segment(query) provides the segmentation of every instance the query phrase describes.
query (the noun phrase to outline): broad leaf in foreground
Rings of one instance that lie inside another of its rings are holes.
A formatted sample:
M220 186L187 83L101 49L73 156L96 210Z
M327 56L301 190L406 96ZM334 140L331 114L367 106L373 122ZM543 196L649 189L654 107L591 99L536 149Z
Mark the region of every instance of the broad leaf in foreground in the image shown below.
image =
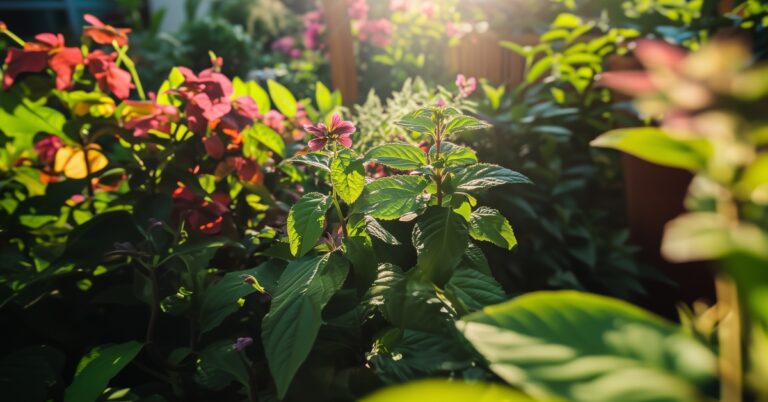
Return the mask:
M699 401L703 399L699 392L714 381L716 359L706 347L668 322L626 302L601 296L571 291L555 291L528 294L503 304L487 307L482 311L465 317L457 323L458 328L490 364L490 368L504 380L534 395L554 395L570 401L601 402Z
M618 129L606 133L592 141L591 145L596 147L611 148L619 150L656 164L695 171L704 170L707 160L713 152L711 143L703 138L688 138L674 136L658 128L650 127Z
M416 212L426 207L427 201L424 192L429 183L425 178L418 176L397 175L388 177L374 181L366 185L365 190L364 203L358 207L359 212L366 213L375 218L383 220L391 220L398 219L405 215Z
M70 386L65 390L64 402L91 402L96 401L108 385L110 380L132 361L143 347L141 343L133 341L120 344L95 348L81 359L76 370L74 380Z
M348 265L345 260L332 254L311 258L303 258L288 265L279 280L277 290L272 301L269 313L264 318L262 330L262 338L269 367L277 387L278 398L283 399L294 376L311 351L322 322L321 312L323 308L344 283L348 273Z
M295 256L302 256L311 250L322 235L325 218L326 213L330 207L331 203L330 197L317 193L308 193L297 202L290 210L287 221L287 227L289 238L291 253Z

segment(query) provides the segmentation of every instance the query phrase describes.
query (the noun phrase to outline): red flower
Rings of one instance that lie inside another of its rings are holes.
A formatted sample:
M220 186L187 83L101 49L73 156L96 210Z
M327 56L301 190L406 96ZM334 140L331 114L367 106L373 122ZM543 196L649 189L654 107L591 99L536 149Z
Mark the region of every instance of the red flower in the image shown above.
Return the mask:
M90 72L96 79L101 90L105 92L112 92L118 99L124 99L128 97L131 89L135 87L131 81L131 75L126 71L119 68L115 63L117 57L117 53L107 54L100 50L97 50L88 55L86 62Z
M195 229L207 234L215 234L221 231L221 224L223 221L223 217L229 210L228 206L231 201L229 197L223 193L216 193L212 195L210 201L202 199L196 195L192 190L186 187L179 187L173 192L172 196L176 204L176 212L180 217L184 218L188 225Z
M184 67L179 67L186 80L178 91L187 101L185 112L191 130L197 133L206 133L209 124L227 115L232 109L230 98L233 92L232 83L227 77L210 69L202 71L199 75L195 75L192 71Z
M221 159L223 156L225 151L224 144L220 136L214 133L210 136L203 137L202 140L203 144L208 155L215 159Z
M113 41L117 42L118 46L125 46L128 42L128 38L127 34L131 32L131 29L127 28L117 28L105 24L96 17L90 14L84 14L84 20L92 25L88 26L85 26L83 30L84 36L88 37L98 44L111 45Z
M343 121L338 113L333 115L330 127L326 127L325 123L320 123L315 126L309 125L304 125L304 130L317 137L309 141L309 146L312 151L317 151L322 149L326 146L328 142L336 142L349 149L352 145L351 135L357 130L351 121Z
M124 103L125 107L122 114L123 122L123 126L128 129L133 130L134 137L147 137L150 130L155 130L163 132L170 132L171 128L171 123L179 120L178 110L173 105L158 105L154 100L150 101L136 101L126 100Z
M39 141L34 145L35 150L38 154L38 158L44 165L48 166L52 166L55 160L56 152L64 145L59 137L50 135L46 137Z
M35 37L36 42L28 42L22 49L16 48L10 48L5 59L6 67L3 79L5 89L10 87L18 74L29 72L39 72L44 70L46 65L52 69L56 75L56 89L63 90L69 88L72 83L72 75L75 67L83 63L83 58L80 49L76 47L65 47L63 35L59 34L43 33Z
M255 120L261 117L259 111L258 107L253 99L249 96L242 96L230 102L232 103L232 108L230 112L222 118L221 122L225 131L233 131L237 134L246 128L252 126Z
M246 182L258 184L263 182L263 174L258 164L253 160L249 158L239 157L227 157L226 162L227 166L238 174L239 179Z

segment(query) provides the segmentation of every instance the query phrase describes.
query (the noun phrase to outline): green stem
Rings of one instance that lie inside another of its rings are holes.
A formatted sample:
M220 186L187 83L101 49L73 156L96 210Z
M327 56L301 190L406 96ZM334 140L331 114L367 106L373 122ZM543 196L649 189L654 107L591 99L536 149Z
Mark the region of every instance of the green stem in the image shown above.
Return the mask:
M113 42L113 46L116 50L118 54L118 58L125 66L128 70L136 87L136 89L141 100L146 100L146 96L139 76L137 70L135 64L127 55L128 46L127 45L121 48L116 42Z
M332 199L335 210L340 221L343 233L346 238L348 234L346 227L346 219L343 214L340 204L338 200L337 192L334 185L331 179L332 193ZM333 163L333 159L337 157L338 147L336 141L333 144L333 157L330 162L332 166Z
M1 32L3 33L15 42L20 46L24 47L26 44L26 42L15 34L9 30L5 30Z

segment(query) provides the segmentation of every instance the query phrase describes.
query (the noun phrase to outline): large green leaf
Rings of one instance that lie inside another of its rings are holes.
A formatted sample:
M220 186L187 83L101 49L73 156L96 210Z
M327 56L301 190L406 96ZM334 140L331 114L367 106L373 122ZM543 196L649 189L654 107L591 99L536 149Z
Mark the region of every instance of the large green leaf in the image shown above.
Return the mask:
M405 275L399 267L387 263L379 265L376 279L366 294L365 303L369 307L378 309L387 320L393 325L400 328L440 334L453 331L456 317L455 312L452 307L442 295L438 293L438 289L431 283L415 277L414 270Z
M469 245L468 224L465 219L448 208L432 207L419 217L413 231L413 243L418 255L418 266L422 273L430 280L440 283L448 280L453 269L457 264Z
M267 262L255 268L247 270L230 272L226 274L216 282L205 289L202 295L202 299L199 310L199 319L200 332L205 333L220 325L223 320L241 308L239 300L259 291L259 287L263 287L264 291L272 294L276 288L277 277L284 267L284 262L275 259ZM253 277L259 282L256 286L245 281L249 277Z
M444 140L441 144L440 151L441 151L439 160L447 167L456 166L462 166L476 164L478 161L475 151L467 147L460 146ZM437 149L436 145L433 145L429 152L434 164L438 160L437 155Z
M472 116L460 115L451 120L446 126L443 133L446 137L453 134L456 134L468 131L473 131L492 127L487 123L482 121Z
M424 380L382 389L362 399L361 402L426 402L430 401L449 402L465 402L469 401L486 402L536 402L535 400L508 387L496 384L486 384L475 382L466 382L442 380Z
M200 352L200 357L199 366L204 367L206 371L217 371L225 373L238 382L245 388L250 396L254 390L251 387L251 383L249 369L240 353L234 349L234 342L230 341L219 341L208 346Z
M396 169L405 171L417 169L427 164L426 155L420 148L409 144L386 144L374 148L367 153L365 157L366 160L372 160L383 165Z
M424 110L419 110L419 111L411 113L405 116L395 124L407 130L421 133L434 134L436 127L429 114Z
M267 84L270 94L275 105L280 112L287 117L290 118L294 117L298 111L296 99L289 89L273 80L268 80Z
M513 230L506 218L494 209L486 207L481 207L472 212L470 220L470 233L471 237L477 240L490 242L500 247L511 250L517 243Z
M287 221L287 228L289 239L291 253L295 256L302 256L311 250L315 245L322 235L325 222L325 215L331 205L331 198L319 193L308 193L301 198L290 210Z
M63 127L66 120L64 115L54 109L45 106L40 102L35 103L28 99L20 97L12 91L0 91L0 130L8 136L15 138L18 146L25 144L31 144L35 134L40 133L53 134L64 137Z
M392 328L385 332L375 340L371 351L366 354L366 359L374 368L378 376L388 383L398 383L429 376L435 376L472 367L473 363L473 358L467 349L457 337L461 337L455 331L440 334L397 328Z
M480 163L461 168L456 171L452 181L452 186L458 191L476 191L506 184L528 184L532 182L525 176L519 173L497 165Z
M284 156L285 148L285 144L281 136L271 128L261 123L256 123L251 127L243 131L244 140L243 152L246 156L255 157L259 155L258 149L257 148L258 144L262 144L280 156Z
M457 325L471 343L488 361L492 370L507 382L535 395L553 395L577 402L699 401L703 399L698 390L710 385L714 378L716 359L707 348L673 325L637 307L616 299L572 291L532 293L503 304L489 307L463 318Z
M269 312L264 318L262 330L262 338L269 367L277 387L278 399L284 397L295 374L310 352L322 322L321 312L332 296L341 288L348 274L348 265L344 259L330 254L311 258L305 258L292 262L281 275Z
M591 145L597 147L611 148L619 150L656 164L695 171L700 171L706 167L707 161L713 152L711 143L702 138L686 138L674 136L658 128L652 127L619 129L608 132L593 140Z
M100 347L94 349L82 358L78 365L73 382L66 390L64 396L64 402L89 402L96 401L108 385L110 380L132 361L143 347L141 343L133 341L120 344Z
M344 202L349 205L353 204L362 193L365 186L365 170L362 160L357 158L353 152L345 149L341 151L332 159L330 168L331 170L331 180L335 190Z
M329 159L326 155L319 153L312 152L304 155L298 155L288 159L283 162L284 163L302 164L320 169L330 173Z
M449 281L446 286L446 291L466 312L475 312L487 306L503 302L507 299L504 291L500 284L492 277L473 268L460 266L455 272Z
M378 219L387 220L398 219L405 215L416 212L426 207L427 201L424 192L429 183L427 179L420 176L414 176L396 175L376 180L366 185L365 190L365 196L361 199L364 203L359 203L358 212L366 213Z

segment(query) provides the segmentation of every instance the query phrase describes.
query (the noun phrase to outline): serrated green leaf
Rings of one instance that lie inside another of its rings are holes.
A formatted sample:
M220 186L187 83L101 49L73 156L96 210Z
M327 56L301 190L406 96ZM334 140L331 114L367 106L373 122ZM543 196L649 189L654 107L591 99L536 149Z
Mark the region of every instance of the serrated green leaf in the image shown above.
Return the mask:
M386 144L374 148L366 154L365 159L374 161L378 163L395 169L407 171L417 169L427 164L426 155L420 148L412 145L411 144Z
M64 394L64 402L91 402L96 401L108 385L110 380L134 359L142 348L144 344L134 341L115 345L98 347L90 351L79 363L72 384L68 386Z
M444 136L447 136L464 132L479 130L491 127L488 123L482 121L472 116L460 115L451 120L446 126L443 132Z
M243 152L245 156L254 157L258 155L258 151L254 150L259 144L262 144L277 154L282 157L285 151L285 144L281 136L271 128L261 123L257 123L243 131L244 143Z
M367 232L372 236L378 239L387 244L392 245L399 245L401 244L394 235L393 235L382 226L374 217L367 215L362 218L365 222L365 228Z
M441 144L440 160L444 161L445 167L462 166L476 164L478 161L475 151L467 147L460 146L444 140ZM429 151L432 161L437 160L437 149L435 145L433 145Z
M506 301L506 295L502 287L493 277L469 267L459 266L449 281L446 286L446 292L468 312L473 312L481 310L485 307Z
M263 318L262 339L266 353L267 361L277 387L277 395L280 400L284 397L296 372L309 354L313 346L322 322L321 314L324 307L335 293L341 288L348 274L348 265L344 259L331 254L312 258L305 258L292 262L282 274L268 314Z
M506 184L528 184L532 182L525 176L519 173L497 165L481 163L469 166L456 170L452 183L453 187L458 191L476 191Z
M314 167L325 171L330 173L331 171L329 164L329 160L328 156L320 153L313 152L303 155L295 156L284 161L283 163L302 164Z
M284 263L279 260L271 260L255 268L246 270L230 272L226 274L216 282L205 289L202 294L202 300L200 304L198 319L201 333L205 333L219 326L226 318L241 309L238 300L259 291L258 287L245 282L245 278L252 276L258 281L258 285L262 286L266 292L271 293L275 292L277 279L276 275L284 269Z
M330 172L331 170L331 180L335 190L344 202L351 206L357 200L362 193L365 187L365 170L362 160L358 158L352 151L345 149L337 153L337 154L331 161Z
M268 80L267 85L272 99L275 105L280 112L287 117L290 118L294 117L298 111L296 99L289 89L273 80Z
M416 212L426 207L427 203L424 192L429 183L424 177L414 176L396 175L376 180L365 185L365 195L361 199L362 203L358 203L358 212L365 213L382 220L389 220L398 219L407 214Z
M502 304L489 307L463 318L456 326L490 364L490 368L508 383L537 394L544 393L577 402L601 402L616 401L639 402L662 401L698 401L704 399L697 391L714 383L716 359L706 347L668 322L626 302L601 296L571 291L531 293Z
M411 113L405 116L400 120L395 123L397 125L407 130L415 132L430 134L434 134L436 128L435 124L429 116L422 111L416 111L418 112Z
M711 143L704 138L688 138L676 137L658 128L652 127L618 129L605 133L591 142L591 146L616 149L656 164L695 171L700 171L706 167L707 161L713 151Z
M319 193L308 193L301 198L290 210L287 220L287 228L289 239L291 253L295 256L302 256L311 250L315 245L322 235L325 222L325 215L331 205L331 198Z
M470 224L470 234L472 238L481 241L487 241L506 249L511 250L517 243L512 227L504 216L498 211L494 209L486 207L481 207L471 213Z
M436 207L431 207L422 215L418 219L413 231L413 244L417 252L418 269L429 279L438 283L447 281L467 248L469 243L469 235L468 224L465 219L448 208Z

